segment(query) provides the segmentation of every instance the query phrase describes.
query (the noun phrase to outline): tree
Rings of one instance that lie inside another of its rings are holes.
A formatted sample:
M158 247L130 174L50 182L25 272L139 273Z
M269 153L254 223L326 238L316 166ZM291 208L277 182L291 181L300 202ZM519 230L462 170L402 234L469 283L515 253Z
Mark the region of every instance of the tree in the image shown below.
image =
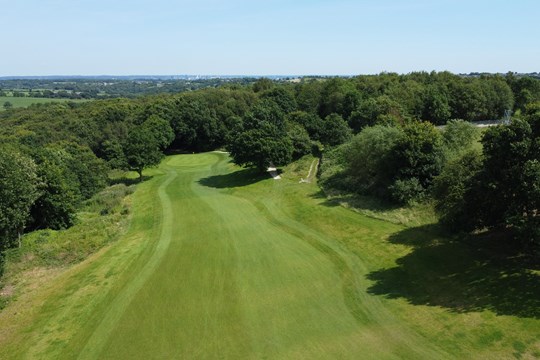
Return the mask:
M37 166L33 160L12 149L4 147L0 150L0 253L4 250L14 245L14 241L21 235L29 219L30 211L30 207L39 196L38 185Z
M322 144L334 146L341 144L348 140L351 136L351 131L347 123L340 115L336 114L330 114L324 119L320 135L320 140Z
M323 121L318 115L301 111L297 111L287 115L288 120L298 124L305 128L309 135L312 140L320 140L323 130Z
M73 143L66 142L58 144L58 147L63 150L68 154L67 162L67 166L71 172L75 175L78 181L78 191L82 199L88 199L107 186L108 177L107 177L109 169L105 161L97 157L87 146L83 146Z
M165 120L155 115L152 115L142 124L143 130L151 134L156 140L160 149L164 150L171 144L175 137L174 132L171 127L169 123Z
M446 125L442 133L443 141L447 155L454 156L466 151L469 150L480 137L480 130L471 123L461 120L450 120Z
M278 166L287 165L292 159L293 147L290 139L287 135L284 115L280 108L274 103L269 101L264 101L254 107L253 112L246 117L242 126L231 137L231 141L227 147L235 163L242 166L255 166L260 172L265 171L267 167L271 164Z
M126 141L123 146L123 149L128 169L138 172L140 182L143 178L142 172L146 168L158 165L164 156L160 148L162 144L160 140L153 132L149 131L142 126L140 126L135 128L130 132Z
M292 155L293 159L298 159L305 155L309 154L311 152L312 144L309 135L305 129L300 125L296 123L289 123L287 126L287 133L291 141L293 149Z
M475 218L474 228L503 228L510 225L514 230L518 238L524 245L540 247L540 239L532 230L540 226L538 211L540 207L540 112L528 116L528 121L516 119L509 125L498 126L488 129L482 140L484 151L484 161L482 169L475 180L473 191L465 195L465 201L475 210L474 214Z
M413 122L403 126L403 136L401 136L391 152L390 159L390 165L394 172L394 180L397 186L390 187L391 198L401 203L407 202L423 195L424 191L429 188L434 177L439 174L442 168L444 157L444 151L441 134L431 123L425 122ZM405 197L402 194L405 190L410 193Z
M4 109L7 110L11 109L13 106L11 102L7 101L3 104Z
M76 175L70 171L68 163L70 159L65 152L54 148L43 148L39 149L34 149L33 157L38 165L37 173L40 179L40 183L38 188L40 195L33 204L30 211L32 221L30 225L30 229L41 229L45 228L56 229L64 229L73 225L76 218L76 209L80 202L81 198L78 179Z
M262 123L260 128L252 129L242 132L236 136L233 142L229 144L228 149L235 163L241 166L254 166L261 172L265 171L270 164L277 166L282 166L288 164L292 159L293 148L290 139L286 136L274 126L267 123Z
M440 217L442 223L452 230L457 231L470 229L471 217L467 210L468 206L465 201L465 195L471 191L472 184L472 180L476 177L482 166L482 158L480 152L476 150L469 150L460 156L449 161L445 166L440 175L434 178L433 191L433 196L436 202L435 208Z
M280 108L283 113L287 114L296 110L297 108L297 104L295 99L292 93L287 89L283 87L276 87L262 92L261 97L263 99L268 99L276 103Z
M395 125L403 123L404 117L404 111L399 103L385 95L375 98L371 98L364 101L358 106L356 110L352 112L348 123L355 133L360 132L364 127L376 125Z
M256 93L271 89L274 85L274 83L271 79L265 78L259 78L253 85L253 91Z
M352 181L355 191L361 193L370 193L382 196L387 190L393 179L388 165L390 161L391 152L403 134L402 128L380 125L372 127L367 127L354 137L346 150L345 154L347 166L346 170Z
M441 86L437 86L433 85L427 87L425 91L424 98L424 107L422 115L422 119L432 122L435 124L445 124L450 118L451 114L451 110L450 106L448 102L448 95L446 90Z

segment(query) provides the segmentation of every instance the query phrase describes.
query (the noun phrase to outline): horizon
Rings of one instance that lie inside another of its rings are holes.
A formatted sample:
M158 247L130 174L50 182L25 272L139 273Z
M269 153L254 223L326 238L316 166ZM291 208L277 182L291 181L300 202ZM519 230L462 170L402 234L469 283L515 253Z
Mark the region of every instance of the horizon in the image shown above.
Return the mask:
M328 78L333 77L342 77L347 78L361 76L368 76L384 74L389 74L406 75L414 73L448 72L460 76L489 75L505 75L511 73L517 75L539 75L540 71L523 72L510 70L505 72L495 72L479 71L464 73L457 73L446 70L437 71L420 70L403 73L388 71L384 71L377 73L339 74L245 74L158 74L80 74L55 74L33 75L0 75L0 81L5 80L30 79L67 79L71 78L75 79L94 78L104 78L108 79L121 78L140 78L149 79L154 78L159 79L172 78L168 80L185 80L185 78L198 78L205 79L214 78L229 79L252 78L275 78L295 78L318 77Z

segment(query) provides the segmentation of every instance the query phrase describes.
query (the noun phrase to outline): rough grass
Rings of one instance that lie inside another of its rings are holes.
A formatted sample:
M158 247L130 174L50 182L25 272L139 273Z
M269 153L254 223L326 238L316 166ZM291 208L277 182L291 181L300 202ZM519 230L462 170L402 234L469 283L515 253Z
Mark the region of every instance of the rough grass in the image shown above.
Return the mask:
M130 203L129 195L133 193L134 188L122 184L112 186L103 190L85 203L78 214L77 224L67 230L57 231L47 229L32 232L23 237L21 247L6 251L6 259L5 274L0 281L0 286L12 291L6 291L0 297L0 309L10 301L14 300L15 296L26 291L25 286L31 286L36 277L43 276L47 273L56 274L62 268L80 262L123 234L126 226Z
M317 185L298 182L309 170L309 158L284 170L281 182L232 165L223 153L171 156L157 169L151 171L134 195L131 227L125 236L88 259L9 305L0 315L0 358L127 358L219 358L326 359L330 358L417 359L470 358L483 359L536 358L540 351L540 335L538 274L512 257L493 258L483 242L466 245L442 237L431 225L407 227L367 217L321 197Z

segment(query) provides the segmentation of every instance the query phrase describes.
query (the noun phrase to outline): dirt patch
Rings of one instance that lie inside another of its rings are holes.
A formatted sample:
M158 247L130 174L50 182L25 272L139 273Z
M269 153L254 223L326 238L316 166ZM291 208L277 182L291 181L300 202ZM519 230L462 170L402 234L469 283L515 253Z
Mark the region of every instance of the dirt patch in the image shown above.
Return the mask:
M11 297L14 295L15 287L11 284L7 284L1 289L0 290L0 297L7 298Z

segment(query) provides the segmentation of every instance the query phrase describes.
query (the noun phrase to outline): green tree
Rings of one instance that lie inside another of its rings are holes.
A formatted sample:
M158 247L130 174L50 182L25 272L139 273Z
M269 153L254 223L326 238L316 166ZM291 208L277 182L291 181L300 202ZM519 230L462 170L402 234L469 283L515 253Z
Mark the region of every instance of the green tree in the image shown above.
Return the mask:
M323 120L322 127L320 136L320 140L323 144L333 146L341 144L347 141L351 136L351 131L347 123L340 115L336 114L330 114Z
M0 150L0 253L4 250L14 245L14 241L22 234L29 219L30 211L30 207L39 196L38 185L37 167L33 160L12 149L3 146Z
M356 133L362 130L364 127L378 125L395 125L403 123L405 118L404 111L399 103L385 95L375 98L371 98L363 101L357 109L351 113L349 120L349 125Z
M275 87L273 88L262 92L261 97L263 99L268 99L276 103L280 108L283 113L287 114L296 110L297 108L297 104L293 94L289 89L282 87Z
M392 150L403 135L401 128L381 125L372 127L368 127L363 130L353 138L349 146L345 147L346 170L351 179L355 192L374 194L380 196L384 195L392 181L392 171L388 167Z
M479 150L468 150L460 156L449 161L444 167L440 175L434 178L433 191L433 196L436 202L435 208L440 217L442 223L454 231L462 231L470 228L472 218L467 209L468 206L465 201L465 195L472 190L472 181L477 175L482 167L482 158Z
M11 102L7 101L3 104L4 109L7 110L11 109L13 106Z
M143 130L151 134L156 140L161 150L165 150L172 142L175 136L169 122L155 115L152 115L142 124Z
M105 161L97 157L88 147L69 142L59 144L58 146L69 154L69 156L66 160L67 166L72 173L76 176L79 184L79 192L82 199L88 199L107 186L108 179L107 177L109 169Z
M259 78L253 85L253 91L256 93L271 89L273 86L274 88L274 83L271 79L265 78Z
M139 176L139 181L142 181L143 177L142 171L148 167L157 166L164 156L164 155L160 148L162 143L152 132L147 130L142 126L134 128L130 133L123 147L126 162L129 170L136 171Z
M431 123L425 122L413 122L403 126L403 135L396 144L392 150L390 157L390 163L391 169L394 169L394 180L397 186L390 188L391 198L401 203L410 201L422 196L425 190L429 188L434 177L438 175L441 171L444 159L444 151L441 133ZM409 193L404 197L405 189Z
M242 126L231 137L231 141L227 147L235 163L242 166L255 166L260 172L264 171L271 163L277 166L287 165L292 159L293 147L290 139L287 135L284 115L280 108L273 102L265 101L254 107L253 112L246 117Z
M296 123L288 123L287 126L287 133L291 141L293 149L292 155L293 159L297 159L301 157L310 153L312 148L312 144L309 135L305 129L300 125Z
M322 135L323 129L323 120L317 115L312 113L308 113L303 111L297 111L287 115L288 120L298 124L305 128L309 135L312 140L320 140Z
M528 120L515 119L511 124L489 128L482 139L484 151L484 161L482 169L474 180L472 191L465 195L465 201L469 206L475 219L474 228L506 228L510 225L524 246L538 250L540 246L540 239L536 230L540 225L538 210L540 206L540 112L528 115Z
M34 158L38 166L37 173L40 179L40 184L39 188L40 196L33 204L31 208L31 215L32 221L30 227L33 229L41 229L45 228L58 229L64 229L72 226L76 218L76 209L81 199L79 185L76 175L71 172L67 163L69 158L64 151L60 151L54 148L43 148L41 149L34 149Z
M443 142L448 156L451 157L471 149L480 136L480 130L470 123L462 120L450 120L447 124L442 132Z
M422 119L432 122L435 124L444 124L450 119L451 113L451 109L449 103L447 91L443 87L439 86L432 85L427 87L424 94L424 108L422 114Z

